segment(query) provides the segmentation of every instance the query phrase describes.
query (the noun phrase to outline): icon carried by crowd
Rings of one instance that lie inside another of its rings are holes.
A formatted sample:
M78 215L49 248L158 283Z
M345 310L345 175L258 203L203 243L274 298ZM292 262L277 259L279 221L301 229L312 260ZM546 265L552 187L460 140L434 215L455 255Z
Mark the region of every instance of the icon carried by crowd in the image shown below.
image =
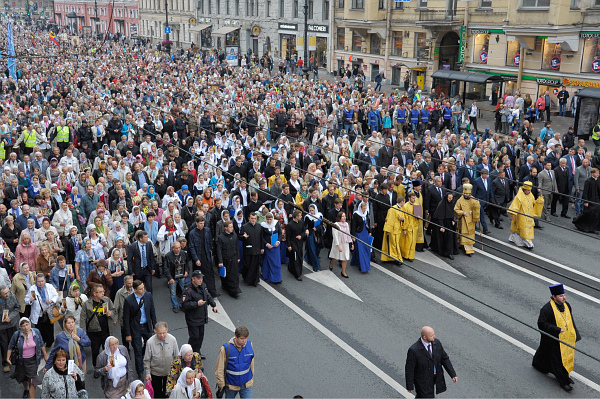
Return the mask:
M282 283L282 263L296 280L302 280L303 262L319 272L322 248L328 248L330 271L340 262L342 277L349 278L347 263L366 274L379 251L382 261L411 261L427 247L452 260L461 247L471 257L477 229L488 235L487 219L501 230L502 216L511 215L510 242L531 249L539 217L549 221L560 201L566 218L570 199L575 199L577 228L594 232L599 229L600 184L597 180L600 150L591 151L569 131L562 137L547 124L544 137L534 138L531 119L519 126L523 115L515 104L511 129L477 131L477 102L464 111L463 104L431 91L427 95L411 84L404 93L386 94L365 86L364 76L347 71L338 82L300 79L285 67L276 74L263 63L248 62L242 67L229 66L217 50L165 54L140 40L57 41L50 31L15 23L14 30L17 52L30 51L34 57L17 58L17 79L8 74L0 79L0 236L1 283L9 292L1 327L4 372L10 372L10 350L20 356L14 378L25 385L25 395L34 398L38 364L46 362L42 397L76 397L82 390L86 365L84 348L90 347L95 378L100 378L106 397L167 397L204 397L212 395L202 368L202 346L209 305L217 313L218 277L223 291L235 299L242 295L239 273L247 286L255 288L261 279L272 284ZM239 327L231 341L220 350L216 373L219 394L251 397L254 354L245 328ZM164 277L169 287L173 313L184 312L190 338L180 349L165 323L157 320L152 294L153 282ZM253 363L244 364L229 357L232 350L246 353ZM28 39L33 33L41 38L33 48ZM60 391L53 381L67 378ZM504 111L512 95L500 102ZM121 339L114 337L116 326L120 328Z

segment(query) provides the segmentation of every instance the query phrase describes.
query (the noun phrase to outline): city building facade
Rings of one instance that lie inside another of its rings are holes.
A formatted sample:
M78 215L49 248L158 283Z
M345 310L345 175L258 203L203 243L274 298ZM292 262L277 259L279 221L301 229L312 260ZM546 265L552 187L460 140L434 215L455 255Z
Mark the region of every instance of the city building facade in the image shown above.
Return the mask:
M105 0L54 0L54 7L55 21L59 27L68 27L73 31L96 34L103 33L121 34L127 37L138 37L139 15L138 2L134 0L128 0L116 2Z

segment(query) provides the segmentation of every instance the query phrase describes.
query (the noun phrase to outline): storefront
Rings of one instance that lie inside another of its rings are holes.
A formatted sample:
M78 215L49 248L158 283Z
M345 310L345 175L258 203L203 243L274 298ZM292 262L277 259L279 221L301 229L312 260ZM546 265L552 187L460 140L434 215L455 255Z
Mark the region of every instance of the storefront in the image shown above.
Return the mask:
M581 60L581 72L595 75L600 77L600 32L582 32L579 37L583 39L583 48Z
M239 65L240 41L240 26L224 26L212 32L211 36L216 37L216 47L221 50L225 51L227 63L232 66L236 66Z
M560 79L546 78L536 77L536 83L538 84L537 91L537 98L538 98L548 92L550 96L551 102L551 110L558 110L558 93L560 89Z
M298 28L298 24L284 23L278 23L279 33L279 48L281 49L280 56L282 59L287 57L291 57L297 53L296 42Z
M306 27L309 33L309 58L313 56L316 60L319 67L326 68L327 66L327 53L329 33L329 29L328 25L322 25L310 24Z
M434 88L438 94L442 93L452 98L460 93L460 85L462 82L462 94L463 104L466 99L477 100L488 97L487 85L490 85L491 92L491 86L502 81L501 77L482 73L470 72L463 72L447 70L438 70L432 74Z

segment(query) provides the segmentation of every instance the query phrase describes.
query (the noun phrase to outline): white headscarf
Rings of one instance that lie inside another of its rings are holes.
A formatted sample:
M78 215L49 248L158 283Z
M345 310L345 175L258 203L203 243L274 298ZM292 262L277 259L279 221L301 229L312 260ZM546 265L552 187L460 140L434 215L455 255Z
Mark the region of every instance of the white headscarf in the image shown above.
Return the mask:
M360 203L356 211L354 211L354 213L359 215L363 220L366 220L368 213L369 209L368 208L368 203L367 206L367 211L364 213L363 214L362 208L362 204L365 203L364 201Z
M138 386L140 385L145 386L143 382L140 380L135 380L130 384L130 388L128 394L131 399L134 399L136 396L136 391ZM151 399L151 398L147 390L144 387L144 396L149 399Z
M309 220L311 220L315 221L320 220L323 216L319 211L317 206L313 204L310 204L309 207L309 211L306 216ZM310 208L314 208L315 209L315 213L313 216L310 212Z
M277 221L274 216L272 212L268 212L265 216L265 222L264 220L261 224L261 226L265 228L271 232L274 231L277 223ZM272 219L272 222L269 224L266 219L268 215L271 215Z
M194 372L191 368L187 367L185 367L182 371L177 381L177 384L183 387L184 387L187 392L187 396L190 398L193 398L193 390L196 384L196 378L194 378L194 380L193 384L189 385L187 385L186 378L187 374L191 372L194 373Z
M287 213L285 209L283 200L279 199L276 202L275 207L275 211L278 215L282 215L284 224L287 225L288 221ZM281 207L277 206L282 203Z
M109 343L111 339L117 339L113 336L109 336L105 341L105 351L107 355L107 365L110 364L110 356L114 356L114 366L108 372L108 376L110 380L112 380L113 387L116 388L121 378L126 375L127 371L127 359L123 356L118 347L114 354L110 352L110 347ZM135 396L135 390L134 392L134 398Z

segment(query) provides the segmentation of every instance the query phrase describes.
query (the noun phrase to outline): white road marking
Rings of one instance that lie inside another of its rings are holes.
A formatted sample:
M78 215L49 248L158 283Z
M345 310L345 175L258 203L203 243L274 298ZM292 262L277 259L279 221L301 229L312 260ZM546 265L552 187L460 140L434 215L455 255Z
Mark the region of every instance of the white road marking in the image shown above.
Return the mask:
M575 269L569 267L552 260L539 255L531 251L522 249L516 246L510 244L501 240L494 238L486 234L485 238L498 243L502 244L511 248L515 250L544 261L554 265L570 272L577 274L586 278L594 281L600 283L600 278L590 275Z
M490 258L530 275L548 283L553 284L559 283L556 281L524 268L513 263L491 254L485 252L477 248L474 250L482 255ZM597 298L575 289L568 287L566 284L564 287L571 293L578 295L593 302L600 304L600 299Z
M535 350L516 339L488 324L454 305L453 305L437 296L381 266L371 262L371 266L407 286L467 319L472 322L487 330L531 355L535 355ZM571 372L571 377L577 379L596 391L600 392L600 385L586 378L575 372Z
M425 252L415 252L415 258L420 261L439 268L466 278L466 276L448 264L448 263L441 259L433 253L428 250L423 251Z
M259 284L271 294L292 310L347 353L358 361L375 375L382 380L393 389L405 397L410 399L415 398L403 386L391 377L348 344L308 314L268 284L261 280Z
M325 269L317 272L313 272L312 268L305 262L303 262L304 267L310 270L311 272L304 275L307 278L317 282L326 286L336 291L346 295L361 302L363 302L361 298L356 295L341 279L328 269L328 264Z
M216 322L226 328L232 332L235 332L235 326L222 305L218 299L214 299L217 305L218 313L214 313L211 308L208 311L208 317L212 320Z

